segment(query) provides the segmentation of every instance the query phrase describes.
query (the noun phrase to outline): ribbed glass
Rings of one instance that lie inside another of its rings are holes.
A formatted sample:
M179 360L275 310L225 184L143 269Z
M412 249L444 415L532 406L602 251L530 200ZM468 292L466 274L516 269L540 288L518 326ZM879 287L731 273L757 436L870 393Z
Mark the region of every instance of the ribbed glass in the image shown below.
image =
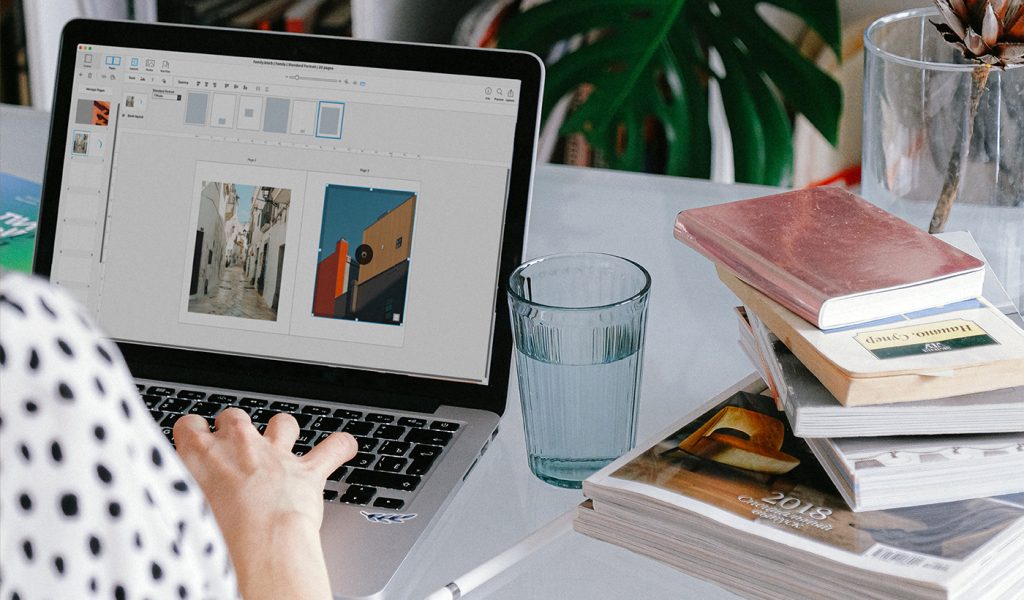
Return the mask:
M634 446L650 276L643 267L627 259L605 254L578 253L547 256L521 265L509 280L509 305L516 347L516 356L530 468L542 480L564 487L579 487L584 478Z

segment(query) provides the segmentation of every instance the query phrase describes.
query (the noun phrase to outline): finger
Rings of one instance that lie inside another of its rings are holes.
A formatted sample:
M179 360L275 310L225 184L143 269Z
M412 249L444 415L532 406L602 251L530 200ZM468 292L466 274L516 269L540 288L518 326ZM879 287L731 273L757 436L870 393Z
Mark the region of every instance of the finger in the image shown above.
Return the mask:
M199 415L187 414L178 419L173 428L173 436L176 448L186 462L190 461L192 456L205 451L212 442L212 434L205 419Z
M225 432L238 433L253 429L251 420L247 412L235 407L229 407L218 414L215 419L215 423L217 432Z
M297 421L292 415L285 413L278 413L271 418L264 433L264 437L269 440L272 445L283 450L290 451L295 443L300 431Z
M354 437L347 433L341 432L335 432L323 440L302 458L308 464L321 476L325 478L343 464L355 456L358 449L358 445Z

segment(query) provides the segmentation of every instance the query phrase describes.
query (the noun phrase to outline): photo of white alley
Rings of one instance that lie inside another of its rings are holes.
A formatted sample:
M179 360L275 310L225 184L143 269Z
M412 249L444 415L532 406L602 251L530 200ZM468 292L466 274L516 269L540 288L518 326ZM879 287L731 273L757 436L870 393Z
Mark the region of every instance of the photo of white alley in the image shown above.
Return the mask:
M203 182L202 186L190 280L188 312L263 320L276 321L281 292L281 283L285 252L287 219L292 190L281 188L217 182Z

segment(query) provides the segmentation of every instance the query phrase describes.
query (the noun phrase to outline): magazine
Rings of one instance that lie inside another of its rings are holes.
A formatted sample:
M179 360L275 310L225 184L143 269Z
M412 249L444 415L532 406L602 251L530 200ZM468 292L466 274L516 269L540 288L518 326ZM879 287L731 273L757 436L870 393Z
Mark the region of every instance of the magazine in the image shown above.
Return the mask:
M760 379L752 374L708 403L700 412L683 418L649 441L584 481L584 494L593 501L593 510L580 509L577 530L631 548L748 596L761 598L824 597L825 593L870 598L1001 598L1024 583L1024 494L856 514L848 507L804 440L795 436Z
M0 171L0 268L26 272L31 271L40 199L40 184Z

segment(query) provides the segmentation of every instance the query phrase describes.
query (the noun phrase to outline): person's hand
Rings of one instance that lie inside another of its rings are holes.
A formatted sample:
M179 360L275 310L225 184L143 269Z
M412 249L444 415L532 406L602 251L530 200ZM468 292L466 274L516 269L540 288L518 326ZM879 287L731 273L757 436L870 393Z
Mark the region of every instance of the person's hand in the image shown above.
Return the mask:
M270 419L264 435L260 435L245 412L236 408L227 408L216 417L216 432L211 432L205 419L196 415L185 415L174 425L174 440L183 461L204 492L226 540L244 598L330 598L330 591L319 538L323 512L322 492L327 476L355 455L357 448L354 438L346 433L334 433L301 458L290 452L299 432L299 426L291 415L279 414Z

